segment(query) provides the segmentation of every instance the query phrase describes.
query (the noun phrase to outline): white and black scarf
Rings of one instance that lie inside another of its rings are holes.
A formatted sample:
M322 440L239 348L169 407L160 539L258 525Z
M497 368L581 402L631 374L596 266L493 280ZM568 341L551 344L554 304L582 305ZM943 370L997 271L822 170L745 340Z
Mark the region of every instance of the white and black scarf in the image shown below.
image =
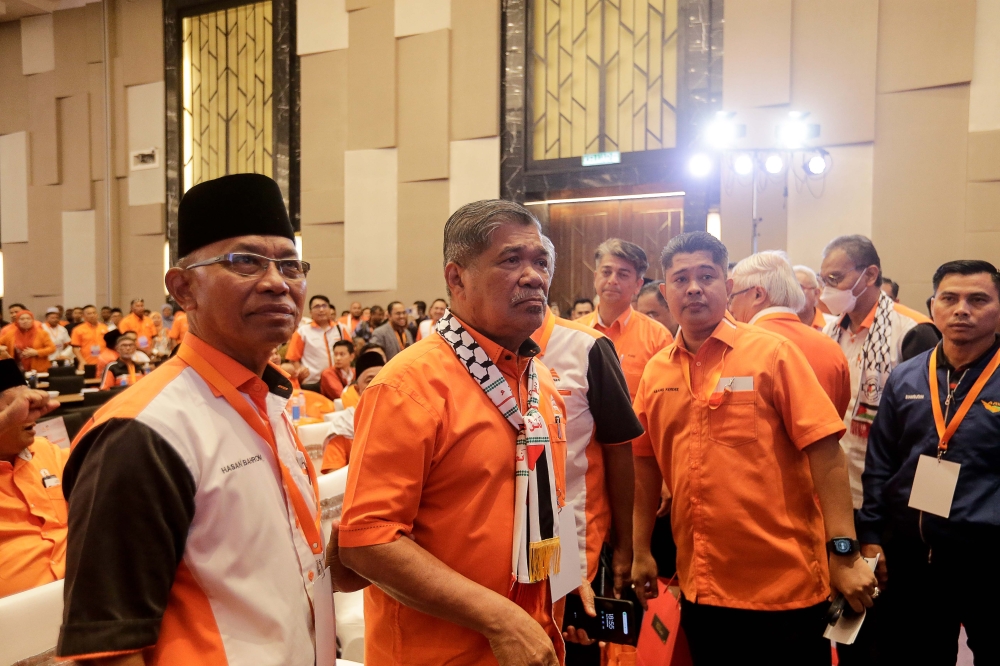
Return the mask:
M558 513L552 452L547 425L539 410L540 392L534 358L528 364L528 400L526 413L522 414L517 401L517 395L500 371L457 318L448 311L436 325L436 330L452 348L472 376L517 433L515 453L515 505L512 553L512 577L520 583L535 583L559 572L560 548L557 517Z
M851 433L859 437L867 438L872 423L876 415L885 384L892 369L891 357L892 335L892 328L890 316L894 308L894 302L885 294L880 292L873 323L862 348L861 375L851 423ZM843 325L837 325L830 335L838 343L844 331Z

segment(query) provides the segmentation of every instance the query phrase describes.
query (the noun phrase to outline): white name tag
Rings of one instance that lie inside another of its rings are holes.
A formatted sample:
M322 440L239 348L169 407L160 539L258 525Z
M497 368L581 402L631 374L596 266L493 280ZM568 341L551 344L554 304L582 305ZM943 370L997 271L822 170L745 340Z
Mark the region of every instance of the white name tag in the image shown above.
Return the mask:
M915 509L943 517L948 519L957 483L961 464L945 460L940 460L933 456L921 455L919 459L909 500L908 506Z
M573 505L569 502L559 511L559 536L561 552L559 573L550 575L550 589L551 597L553 604L581 586L584 573L581 566L577 527L575 520Z
M741 377L721 377L714 392L722 392L727 388L732 392L750 392L754 391L754 376L743 376Z

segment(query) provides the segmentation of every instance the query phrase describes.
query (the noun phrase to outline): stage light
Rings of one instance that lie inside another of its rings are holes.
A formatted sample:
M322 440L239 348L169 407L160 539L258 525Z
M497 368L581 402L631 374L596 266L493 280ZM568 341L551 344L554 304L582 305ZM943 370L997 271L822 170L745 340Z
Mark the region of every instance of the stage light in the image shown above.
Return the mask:
M734 159L733 168L736 173L740 175L748 175L752 173L754 166L753 158L747 154L740 154Z
M778 174L783 170L784 166L782 158L776 154L771 154L765 161L765 170L770 174Z
M705 142L711 147L720 150L731 147L734 142L740 135L739 128L732 120L733 114L719 111L716 115L715 119L707 125L704 135Z
M822 175L825 171L827 167L825 156L819 153L808 160L805 165L805 170L811 175L816 175L814 176Z
M809 128L803 120L799 119L790 119L780 125L778 131L778 140L780 145L785 148L795 150L803 147L809 134Z
M713 164L711 159L707 154L699 153L691 157L688 163L688 169L691 174L699 179L707 176L711 173Z

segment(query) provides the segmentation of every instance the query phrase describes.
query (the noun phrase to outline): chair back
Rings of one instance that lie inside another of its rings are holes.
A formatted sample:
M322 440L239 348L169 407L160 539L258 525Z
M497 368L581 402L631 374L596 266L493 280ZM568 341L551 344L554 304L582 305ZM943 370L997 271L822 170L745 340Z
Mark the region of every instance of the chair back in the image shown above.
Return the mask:
M48 371L49 377L57 377L76 376L76 368L73 366L60 366L52 365Z
M80 394L84 386L84 377L75 375L71 376L54 376L50 375L48 379L48 390L57 391L62 395Z
M11 664L39 655L52 649L56 646L63 613L63 580L54 582L0 599L0 627L4 636L0 643L0 664Z

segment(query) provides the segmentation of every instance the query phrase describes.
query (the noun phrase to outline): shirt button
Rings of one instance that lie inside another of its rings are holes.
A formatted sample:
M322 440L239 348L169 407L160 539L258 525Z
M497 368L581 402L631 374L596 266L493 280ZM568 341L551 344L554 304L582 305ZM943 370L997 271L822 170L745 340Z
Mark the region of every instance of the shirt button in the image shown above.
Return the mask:
M508 355L507 354L504 358L509 361L510 360L512 360L512 356Z
M700 362L696 362L696 366L700 367L703 364Z
M314 577L314 574L311 570L308 574L308 577L310 581L313 581Z

